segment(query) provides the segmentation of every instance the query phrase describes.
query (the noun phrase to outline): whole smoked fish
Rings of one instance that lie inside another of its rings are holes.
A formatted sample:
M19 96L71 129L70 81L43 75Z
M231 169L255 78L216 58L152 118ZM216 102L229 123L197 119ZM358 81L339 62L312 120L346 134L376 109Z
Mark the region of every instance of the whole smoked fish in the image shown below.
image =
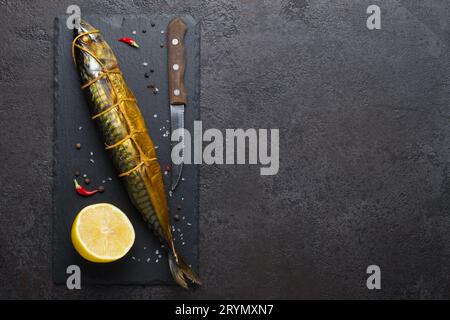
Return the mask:
M192 284L201 285L199 278L178 253L174 245L172 230L169 219L169 213L166 193L164 188L160 165L158 162L155 148L147 130L145 122L142 116L135 97L127 85L122 75L115 55L99 31L86 22L82 20L78 28L75 28L72 50L73 57L81 77L82 87L88 98L92 116L102 134L106 147L123 182L133 204L142 215L146 222L168 250L169 266L174 279L179 285L185 288Z

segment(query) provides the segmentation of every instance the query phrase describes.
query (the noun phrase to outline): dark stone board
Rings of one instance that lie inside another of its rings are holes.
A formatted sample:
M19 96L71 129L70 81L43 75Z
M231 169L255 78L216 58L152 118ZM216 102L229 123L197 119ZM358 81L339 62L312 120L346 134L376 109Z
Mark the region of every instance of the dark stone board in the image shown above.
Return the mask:
M66 27L66 17L56 18L55 67L55 122L54 239L54 252L53 271L55 283L65 283L67 278L66 270L69 265L80 265L82 284L173 284L166 255L156 238L149 230L137 210L133 207L123 186L104 148L103 142L90 116L87 101L80 87L80 80L71 56L71 44L74 32ZM172 217L176 214L180 215L180 221L173 221L175 241L180 251L194 268L198 270L198 166L186 164L183 170L183 180L171 197L168 188L171 174L164 174L166 165L170 163L170 118L168 98L167 71L166 28L173 16L166 15L148 16L91 16L83 18L101 31L118 58L121 69L128 84L136 96L150 134L157 149L158 158L162 168ZM136 239L134 246L122 260L108 264L96 264L88 262L80 257L71 244L70 231L76 214L87 205L101 202L112 203L127 213L135 229ZM192 132L194 120L199 119L199 77L200 35L198 25L191 16L182 16L188 27L185 40L185 51L187 63L185 78L188 101L185 116L185 127ZM105 192L88 198L82 198L75 193L73 183L75 170L91 179L90 188L105 185ZM118 41L122 37L134 37L140 46L138 50ZM160 90L156 95L148 85L153 85ZM76 143L81 143L81 150L75 148Z

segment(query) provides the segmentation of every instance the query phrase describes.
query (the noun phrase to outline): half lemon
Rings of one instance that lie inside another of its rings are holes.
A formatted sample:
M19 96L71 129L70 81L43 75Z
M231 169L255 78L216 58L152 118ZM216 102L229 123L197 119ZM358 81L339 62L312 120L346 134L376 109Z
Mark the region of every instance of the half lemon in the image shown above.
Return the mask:
M107 203L97 203L99 204L90 205L82 209L78 214L73 224L71 234L72 242L77 252L84 258L89 261L99 263L105 263L115 261L125 256L132 246L135 240L135 233L132 225L128 218L119 208Z

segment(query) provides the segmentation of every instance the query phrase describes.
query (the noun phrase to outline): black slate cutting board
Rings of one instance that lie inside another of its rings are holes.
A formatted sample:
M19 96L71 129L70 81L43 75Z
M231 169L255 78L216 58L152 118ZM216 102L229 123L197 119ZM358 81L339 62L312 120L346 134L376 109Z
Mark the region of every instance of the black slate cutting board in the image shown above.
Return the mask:
M129 200L125 190L104 148L102 140L90 116L86 99L80 87L80 80L71 56L71 43L74 32L66 27L66 17L56 18L55 65L55 155L54 212L54 281L61 284L66 282L67 277L66 270L69 265L78 265L81 270L81 284L173 284L165 252ZM167 70L166 27L173 16L168 15L152 16L83 16L85 20L101 31L116 55L125 78L136 97L150 134L156 146L159 161L163 171L170 162L170 117L168 99ZM129 253L122 260L109 264L94 264L83 260L73 248L70 237L71 226L77 213L86 205L102 202L113 203L127 214L135 229L136 241ZM188 262L198 271L198 165L184 165L183 179L172 196L168 196L172 219L175 213L180 216L180 221L173 222L175 243ZM200 37L199 26L191 16L181 16L188 26L185 41L186 66L185 83L188 96L185 118L185 127L193 133L193 121L199 119L199 73ZM91 181L89 188L104 185L106 192L83 199L75 193L73 183L75 170L88 175ZM117 40L122 37L134 37L140 46L137 50ZM167 192L170 180L170 173L163 176ZM153 85L159 90L156 95L148 85ZM76 143L81 143L81 150L75 148ZM145 73L149 73L149 78L144 77Z

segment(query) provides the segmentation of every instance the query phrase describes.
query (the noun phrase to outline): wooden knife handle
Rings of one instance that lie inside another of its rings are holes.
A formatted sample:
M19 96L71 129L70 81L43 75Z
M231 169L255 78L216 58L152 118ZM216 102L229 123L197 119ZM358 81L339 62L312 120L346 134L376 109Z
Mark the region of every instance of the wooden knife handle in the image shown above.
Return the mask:
M184 83L185 64L186 65L184 50L184 37L187 30L187 27L183 20L179 18L175 18L170 21L167 29L168 57L168 68L169 90L169 98L170 104L174 105L187 104L187 98Z

